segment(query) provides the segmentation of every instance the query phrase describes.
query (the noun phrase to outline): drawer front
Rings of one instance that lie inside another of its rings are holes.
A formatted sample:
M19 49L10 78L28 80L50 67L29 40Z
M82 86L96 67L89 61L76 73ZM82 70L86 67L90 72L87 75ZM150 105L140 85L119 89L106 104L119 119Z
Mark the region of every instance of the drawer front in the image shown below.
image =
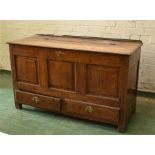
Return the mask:
M82 117L80 116L90 119L94 119L96 120L109 122L115 124L119 123L118 122L119 114L119 108L114 108L106 106L100 105L98 105L90 103L79 101L71 100L67 99L64 101L65 105L65 111L70 114L76 115Z
M49 97L41 95L30 93L25 92L21 91L16 91L16 101L24 104L30 105L36 107L45 109L55 111L60 111L61 106L61 102L59 98Z

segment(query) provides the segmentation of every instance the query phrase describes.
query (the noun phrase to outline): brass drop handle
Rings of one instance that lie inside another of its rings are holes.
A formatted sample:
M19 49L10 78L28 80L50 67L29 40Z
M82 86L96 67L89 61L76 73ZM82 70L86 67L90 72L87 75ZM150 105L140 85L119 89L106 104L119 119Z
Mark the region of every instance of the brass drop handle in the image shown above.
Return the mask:
M94 108L91 106L86 106L85 109L85 111L90 113L93 112L94 112Z
M32 98L32 101L36 104L40 102L40 101L39 97L36 96Z
M57 58L58 57L63 58L64 57L64 53L61 51L56 51Z

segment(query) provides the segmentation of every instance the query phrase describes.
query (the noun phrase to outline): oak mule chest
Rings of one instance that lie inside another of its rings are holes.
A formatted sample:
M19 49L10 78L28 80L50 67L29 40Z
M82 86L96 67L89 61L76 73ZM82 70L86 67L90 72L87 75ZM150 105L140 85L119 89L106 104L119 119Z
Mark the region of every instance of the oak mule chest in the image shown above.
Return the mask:
M136 94L138 74L140 54L142 43L141 41L99 38L95 37L64 36L46 35L40 34L15 41L9 42L14 91L15 101L15 105L17 109L22 109L22 104L26 104L32 106L67 115L117 125L119 132L124 132L129 117L135 112L136 104Z

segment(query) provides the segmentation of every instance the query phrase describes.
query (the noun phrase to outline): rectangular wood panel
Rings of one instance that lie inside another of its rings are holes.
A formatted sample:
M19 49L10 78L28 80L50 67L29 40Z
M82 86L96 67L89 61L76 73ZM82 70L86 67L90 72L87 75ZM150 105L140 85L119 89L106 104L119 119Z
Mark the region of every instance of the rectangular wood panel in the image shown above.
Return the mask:
M119 68L112 67L108 67L96 65L87 65L86 71L87 69L87 76L86 74L87 80L87 92L88 94L97 95L102 96L100 95L111 97L118 97L118 91L119 73Z
M76 90L75 89L75 65L74 63L63 61L49 60L47 61L48 75L48 82L49 88L53 89L57 88L55 89L64 89L72 91Z
M36 84L37 85L39 81L38 80L38 62L37 58L33 58L29 57L21 56L16 55L15 58L16 69L16 73L17 81L23 82Z

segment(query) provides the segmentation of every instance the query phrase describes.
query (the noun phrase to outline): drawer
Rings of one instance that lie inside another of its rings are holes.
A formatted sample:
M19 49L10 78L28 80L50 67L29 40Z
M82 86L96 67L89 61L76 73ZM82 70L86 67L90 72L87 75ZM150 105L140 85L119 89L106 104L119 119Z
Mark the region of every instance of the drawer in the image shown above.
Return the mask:
M45 109L53 111L60 111L61 106L61 102L59 98L51 97L49 97L41 95L31 93L20 91L16 91L16 101L24 104L30 105L36 107Z
M72 100L68 99L65 99L64 103L65 105L65 109L66 113L72 114L78 116L86 118L100 121L104 121L109 122L115 124L119 123L118 122L119 114L119 108L114 108L106 106L93 104L94 103L89 103L85 102Z

